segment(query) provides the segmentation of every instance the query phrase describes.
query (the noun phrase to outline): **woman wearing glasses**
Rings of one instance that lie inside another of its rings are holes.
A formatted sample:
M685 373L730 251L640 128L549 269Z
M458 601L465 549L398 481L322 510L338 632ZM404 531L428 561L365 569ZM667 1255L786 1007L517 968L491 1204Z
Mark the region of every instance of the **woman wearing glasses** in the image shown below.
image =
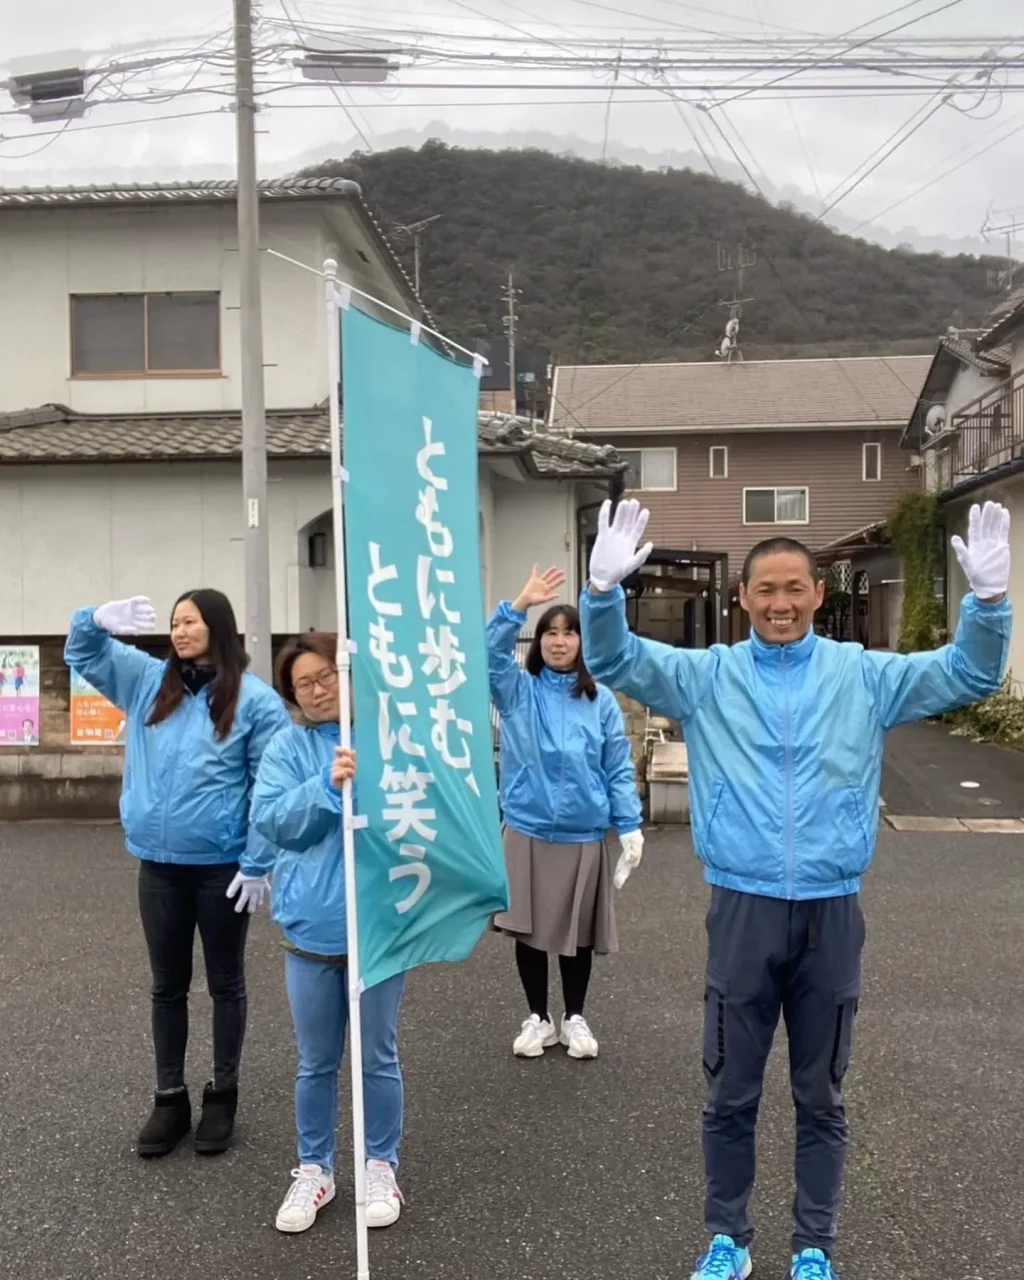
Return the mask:
M304 721L280 732L268 746L255 782L251 815L254 827L278 850L273 868L272 915L284 932L286 986L299 1048L295 1095L298 1159L291 1186L276 1218L277 1229L291 1234L307 1230L335 1195L334 1166L338 1103L338 1078L348 1017L346 910L341 814L343 782L355 777L355 754L340 747L340 713L335 634L310 632L296 639L279 655L277 685L286 701L300 710ZM403 1201L396 1180L403 1115L403 1084L397 1050L397 1021L404 984L404 973L366 990L361 997L361 1015L367 1174L367 1220L370 1227L387 1227L398 1219ZM258 874L272 868L251 866L243 869Z

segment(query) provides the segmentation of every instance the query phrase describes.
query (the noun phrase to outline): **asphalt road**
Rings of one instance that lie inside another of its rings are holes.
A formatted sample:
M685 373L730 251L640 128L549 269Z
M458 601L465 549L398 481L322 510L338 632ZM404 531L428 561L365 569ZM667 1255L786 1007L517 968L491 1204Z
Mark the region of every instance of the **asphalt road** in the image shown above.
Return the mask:
M688 1280L702 1230L700 1018L706 893L686 833L666 829L649 835L645 861L619 899L622 954L597 965L589 1015L603 1048L598 1062L577 1064L556 1051L535 1062L514 1061L509 1048L522 1014L508 942L489 935L469 964L414 973L402 1021L408 1108L401 1180L408 1204L400 1224L370 1238L373 1276L464 1280ZM187 1145L166 1161L143 1163L131 1151L151 1090L146 963L135 911L134 867L114 828L36 825L0 828L0 1274L27 1280L341 1280L355 1274L347 1147L339 1198L304 1237L282 1237L271 1224L294 1160L291 1100L294 1054L275 930L259 920L250 945L251 1017L237 1147L218 1161L198 1159ZM867 981L848 1096L854 1136L837 1264L844 1280L892 1280L896 1276L970 1280L1021 1275L1024 1238L1020 1210L1024 1057L1024 840L997 836L906 836L884 830L864 898L868 920ZM792 1120L780 1033L762 1113L755 1263L757 1280L783 1280L788 1256ZM209 1004L202 990L196 995L190 1081L197 1093L207 1077Z

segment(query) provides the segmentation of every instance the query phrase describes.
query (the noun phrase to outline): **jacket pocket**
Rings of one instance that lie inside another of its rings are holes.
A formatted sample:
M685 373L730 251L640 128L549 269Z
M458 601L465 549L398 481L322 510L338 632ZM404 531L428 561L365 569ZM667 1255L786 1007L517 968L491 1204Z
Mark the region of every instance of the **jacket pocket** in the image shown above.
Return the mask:
M712 825L717 815L725 788L724 781L718 780L713 785L709 797L707 810L701 826L701 843L706 848L708 843Z

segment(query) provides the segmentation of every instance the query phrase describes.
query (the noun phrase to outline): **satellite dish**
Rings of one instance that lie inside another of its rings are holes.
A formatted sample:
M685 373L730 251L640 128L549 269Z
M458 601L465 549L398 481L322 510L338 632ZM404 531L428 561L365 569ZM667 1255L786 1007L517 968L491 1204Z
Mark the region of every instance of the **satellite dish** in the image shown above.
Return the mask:
M735 338L739 331L739 320L736 318L732 318L727 322L726 329L726 335L730 338Z
M938 435L946 426L946 411L945 406L937 404L931 407L926 415L925 426L925 433L929 436Z
M732 340L729 336L725 336L722 340L717 352L720 357L727 357L734 345Z

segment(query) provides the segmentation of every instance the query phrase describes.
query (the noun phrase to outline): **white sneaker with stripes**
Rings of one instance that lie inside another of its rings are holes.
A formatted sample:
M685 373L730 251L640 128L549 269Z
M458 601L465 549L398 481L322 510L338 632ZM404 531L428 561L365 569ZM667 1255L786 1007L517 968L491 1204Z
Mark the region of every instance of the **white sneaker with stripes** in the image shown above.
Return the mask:
M303 1165L292 1171L293 1183L277 1214L276 1226L279 1231L286 1233L301 1233L313 1225L320 1209L334 1199L336 1192L334 1176L317 1165Z

